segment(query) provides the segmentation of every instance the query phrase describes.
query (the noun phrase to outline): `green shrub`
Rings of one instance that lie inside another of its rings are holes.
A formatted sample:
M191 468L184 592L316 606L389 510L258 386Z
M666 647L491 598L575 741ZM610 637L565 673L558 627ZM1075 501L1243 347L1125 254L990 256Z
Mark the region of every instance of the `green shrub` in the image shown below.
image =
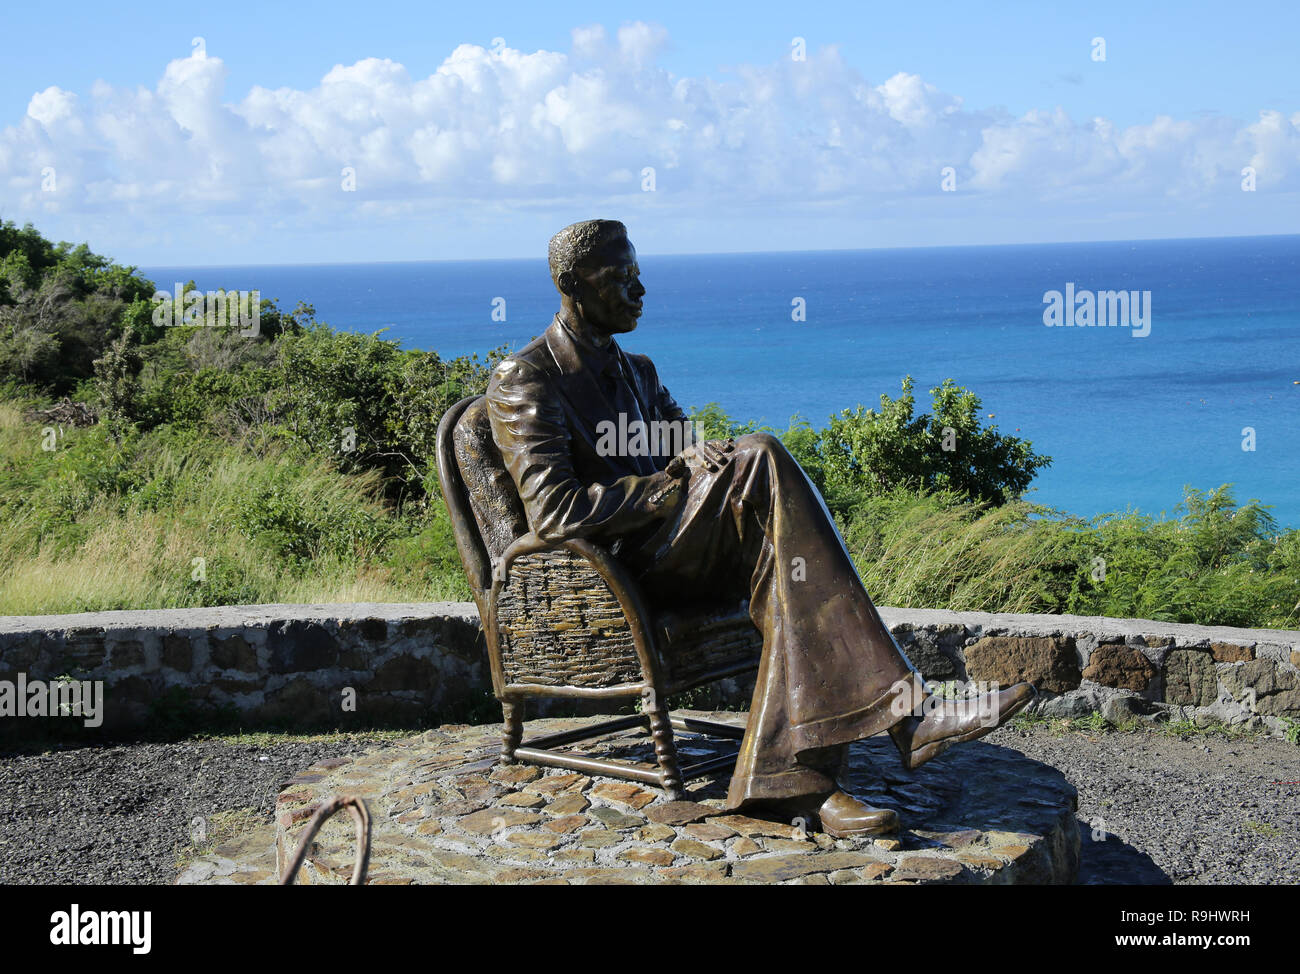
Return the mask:
M911 377L907 376L897 400L882 394L878 411L860 406L831 417L827 429L816 433L806 422L796 421L785 442L821 490L832 512L843 514L873 496L885 495L898 488L925 493L942 491L999 506L1019 497L1039 470L1049 465L1052 458L1034 453L1030 441L997 433L996 427L984 427L980 419L981 399L949 378L931 391L932 412L916 416Z

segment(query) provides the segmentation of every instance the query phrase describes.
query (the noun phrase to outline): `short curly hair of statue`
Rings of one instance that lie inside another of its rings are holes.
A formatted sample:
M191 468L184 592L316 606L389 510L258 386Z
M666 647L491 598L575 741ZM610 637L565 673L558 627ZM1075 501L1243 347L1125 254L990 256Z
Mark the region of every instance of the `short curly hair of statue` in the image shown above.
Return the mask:
M573 271L582 266L591 266L591 259L611 243L628 238L626 228L621 222L612 220L589 220L567 226L552 237L548 247L548 260L552 279L558 285L559 275L565 271Z

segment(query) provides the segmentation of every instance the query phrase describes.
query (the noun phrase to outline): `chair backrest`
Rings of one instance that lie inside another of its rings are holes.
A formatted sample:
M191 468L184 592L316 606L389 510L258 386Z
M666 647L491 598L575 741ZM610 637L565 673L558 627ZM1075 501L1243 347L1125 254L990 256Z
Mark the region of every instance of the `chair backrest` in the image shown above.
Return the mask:
M527 532L527 519L512 479L493 439L484 396L470 396L453 405L444 415L437 432L437 466L439 479L451 518L457 545L476 599L484 610L483 598L491 586L491 568L510 544Z

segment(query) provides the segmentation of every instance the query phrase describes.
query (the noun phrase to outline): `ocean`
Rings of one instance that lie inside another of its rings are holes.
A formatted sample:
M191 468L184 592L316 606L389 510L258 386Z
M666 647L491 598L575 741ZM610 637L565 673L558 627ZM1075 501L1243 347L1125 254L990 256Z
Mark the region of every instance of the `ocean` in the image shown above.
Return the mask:
M1031 485L1030 500L1083 516L1135 509L1172 515L1186 485L1206 489L1232 482L1237 500L1260 499L1283 527L1300 525L1300 235L1270 237L852 251L705 255L639 255L646 308L637 331L619 338L624 349L650 355L664 384L684 408L718 401L731 416L784 429L796 413L821 428L833 412L898 394L904 374L914 377L918 412L928 411L930 389L949 377L979 395L986 423L1024 438L1054 461ZM547 328L559 303L543 259L140 269L162 289L192 279L200 289L256 289L286 310L303 300L334 328L370 332L448 357L522 345ZM1149 318L1116 326L1046 326L1044 295L1109 291L1151 292Z

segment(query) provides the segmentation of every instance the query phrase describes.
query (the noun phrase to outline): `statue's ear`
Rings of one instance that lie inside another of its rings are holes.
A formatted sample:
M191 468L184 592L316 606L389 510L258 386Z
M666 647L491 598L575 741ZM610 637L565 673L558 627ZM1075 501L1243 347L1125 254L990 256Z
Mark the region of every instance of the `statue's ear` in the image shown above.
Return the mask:
M574 296L577 289L577 280L575 275L570 271L566 270L559 273L556 283L558 289L564 296Z

